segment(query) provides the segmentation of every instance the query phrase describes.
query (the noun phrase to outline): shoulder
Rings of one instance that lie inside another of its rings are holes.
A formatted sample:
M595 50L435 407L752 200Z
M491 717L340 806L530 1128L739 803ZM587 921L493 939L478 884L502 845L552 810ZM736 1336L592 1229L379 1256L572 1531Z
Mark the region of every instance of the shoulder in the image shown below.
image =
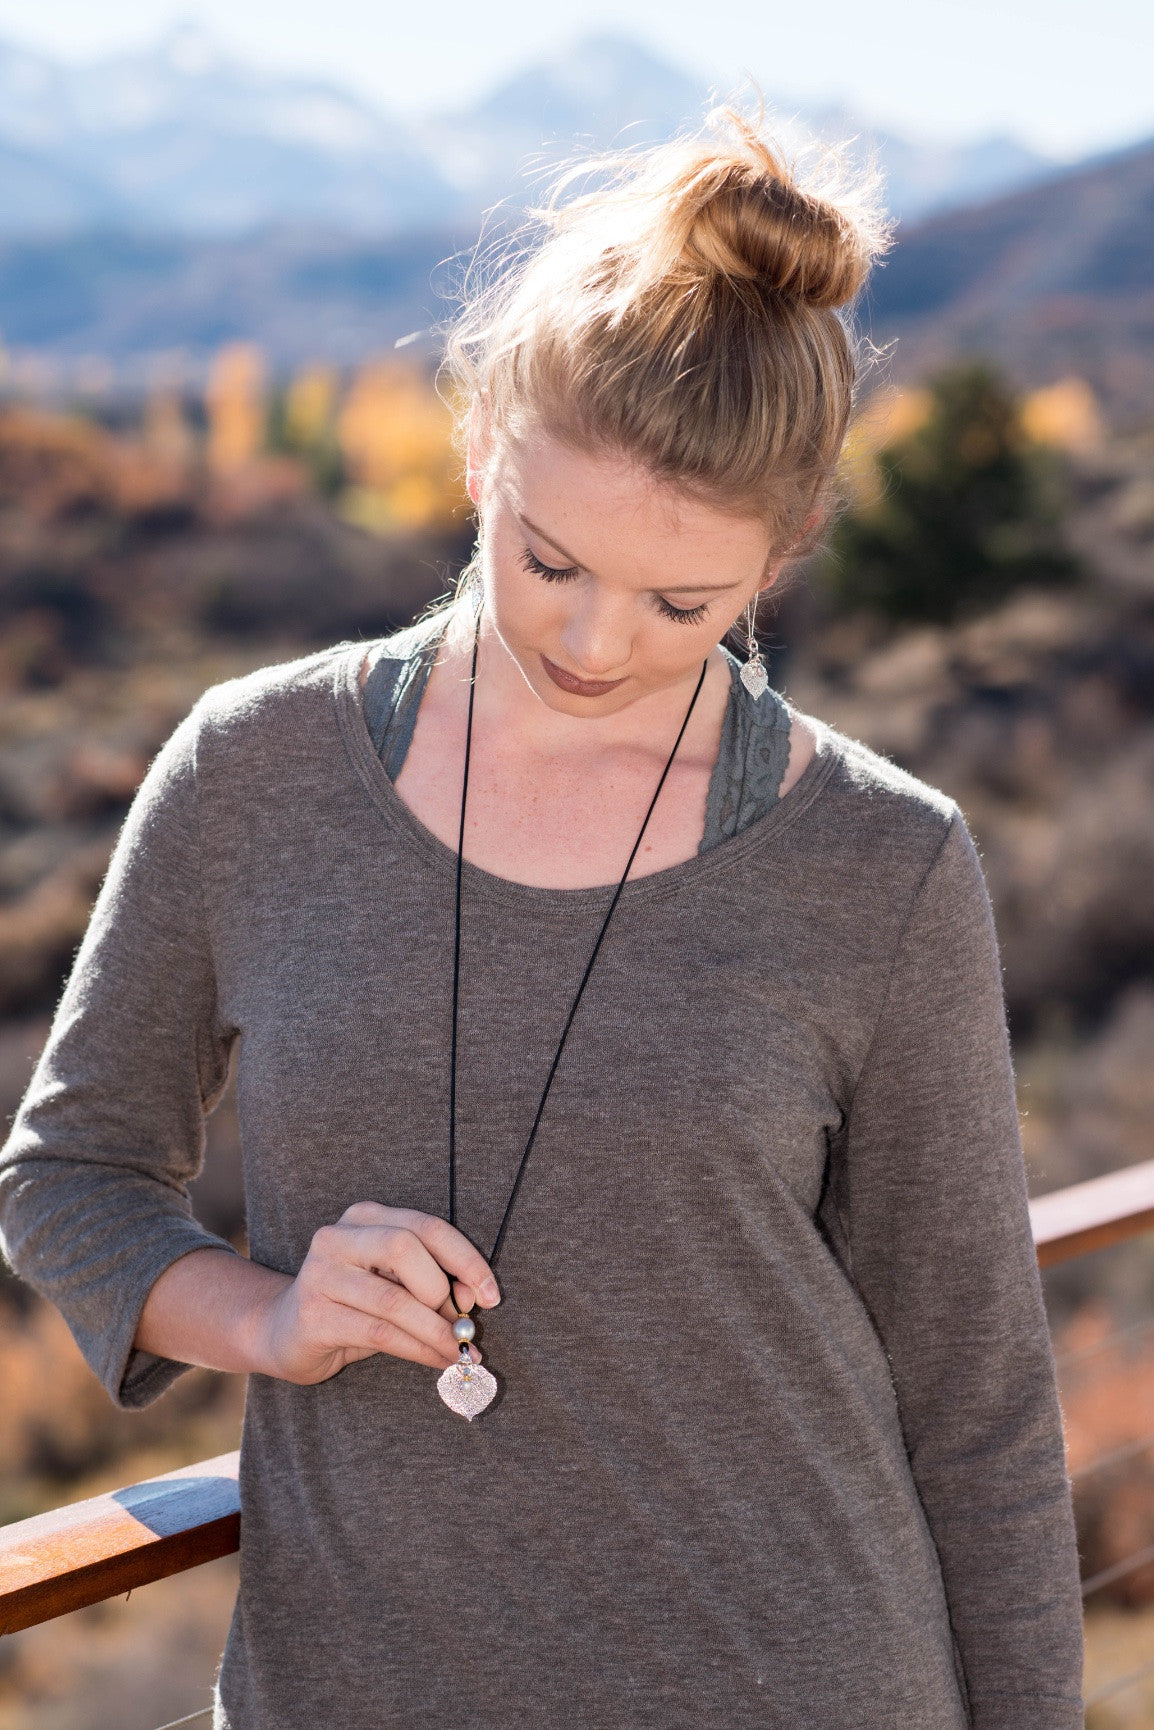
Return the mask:
M311 693L331 690L338 663L354 654L359 645L349 640L289 660L260 667L249 672L217 683L205 689L191 712L202 724L227 726L229 722L276 708Z
M192 712L204 727L226 728L256 717L268 717L279 711L292 712L297 706L330 696L336 677L351 673L354 681L366 657L372 665L383 661L403 663L415 660L438 638L444 627L443 613L433 613L385 637L368 641L347 640L285 661L271 664L209 687L199 699Z
M393 633L372 646L372 659L404 664L415 661L438 643L449 621L449 608L439 606L434 610L427 613L408 626Z
M214 764L233 773L247 767L259 775L276 775L289 758L303 751L313 756L337 741L336 694L341 682L350 678L355 682L358 663L367 645L348 640L284 661L270 664L210 686L202 693L179 730L187 735L194 758L202 772Z
M960 804L954 797L854 737L808 713L803 717L816 739L814 758L794 791L784 797L783 806L808 787L811 795L800 806L806 821L793 823L795 863L809 895L840 930L848 921L857 931L846 943L880 943L883 952L896 944L912 920L925 930L930 951L947 930L964 929L974 941L989 942L993 928L993 910L981 855Z
M801 721L813 740L813 753L796 790L804 792L807 782L815 791L808 808L820 845L868 871L917 880L954 837L952 845L973 846L962 810L954 797L866 744L814 715L791 708L792 720Z
M918 776L875 749L813 715L797 715L815 736L815 755L831 757L831 790L836 800L872 819L884 817L941 834L960 811L956 801L948 793Z

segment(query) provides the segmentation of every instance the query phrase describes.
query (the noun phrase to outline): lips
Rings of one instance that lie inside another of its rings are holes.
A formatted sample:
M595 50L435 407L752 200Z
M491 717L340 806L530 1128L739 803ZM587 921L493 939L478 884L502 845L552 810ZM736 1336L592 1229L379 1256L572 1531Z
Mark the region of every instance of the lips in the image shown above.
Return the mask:
M557 666L542 654L541 659L545 669L552 681L561 689L570 694L588 697L599 697L618 688L625 680L597 681L583 680Z

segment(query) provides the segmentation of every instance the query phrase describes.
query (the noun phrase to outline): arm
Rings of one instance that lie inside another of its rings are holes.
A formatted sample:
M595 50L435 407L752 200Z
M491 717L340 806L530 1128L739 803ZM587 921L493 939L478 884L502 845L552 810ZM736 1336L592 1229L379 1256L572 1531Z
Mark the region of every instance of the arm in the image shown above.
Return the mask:
M292 1277L234 1254L203 1247L173 1262L152 1285L142 1309L134 1341L136 1350L216 1370L243 1373L273 1373L266 1345L269 1306L292 1281Z
M876 1029L850 1109L844 1154L845 1208L853 1275L889 1356L913 1474L937 1548L977 1730L1080 1730L1082 1655L1078 1566L1054 1368L1031 1233L996 938L981 865L960 813L956 814L909 911Z
M200 883L195 773L196 710L161 747L130 809L36 1070L0 1157L0 1243L13 1269L62 1311L87 1361L117 1405L150 1404L188 1365L173 1357L133 1347L138 1316L151 1285L165 1269L191 1252L211 1248L220 1261L241 1262L236 1251L193 1219L188 1187L204 1161L204 1116L224 1090L233 1030L221 1023Z
M147 1405L191 1364L313 1383L378 1350L440 1368L458 1359L450 1324L456 1315L447 1275L456 1275L459 1304L499 1301L489 1268L467 1239L445 1222L411 1211L362 1202L316 1233L297 1278L252 1263L193 1219L187 1185L204 1163L204 1119L223 1089L234 1030L222 1021L200 874L195 711L159 752L128 815L39 1063L0 1159L0 1244L14 1269L62 1311L85 1357L117 1404Z

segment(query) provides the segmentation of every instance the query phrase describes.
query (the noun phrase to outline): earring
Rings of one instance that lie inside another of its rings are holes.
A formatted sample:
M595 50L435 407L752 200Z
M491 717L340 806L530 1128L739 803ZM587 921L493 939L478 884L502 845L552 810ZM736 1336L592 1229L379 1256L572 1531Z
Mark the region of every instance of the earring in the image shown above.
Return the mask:
M463 582L463 593L474 616L480 613L484 597L484 583L477 563L474 559L462 574Z
M748 658L742 667L740 673L741 682L754 699L759 699L768 687L769 682L767 670L762 659L754 628L754 603L752 599L746 610L746 622Z

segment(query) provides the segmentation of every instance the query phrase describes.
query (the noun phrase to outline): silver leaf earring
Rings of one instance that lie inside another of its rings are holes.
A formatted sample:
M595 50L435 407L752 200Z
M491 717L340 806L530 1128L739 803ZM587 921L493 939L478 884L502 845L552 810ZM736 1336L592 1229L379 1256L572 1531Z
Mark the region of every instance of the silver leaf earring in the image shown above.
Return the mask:
M740 675L742 683L754 699L759 699L768 687L769 682L767 670L762 659L754 628L754 602L751 600L746 609L746 621L748 658L741 668Z

